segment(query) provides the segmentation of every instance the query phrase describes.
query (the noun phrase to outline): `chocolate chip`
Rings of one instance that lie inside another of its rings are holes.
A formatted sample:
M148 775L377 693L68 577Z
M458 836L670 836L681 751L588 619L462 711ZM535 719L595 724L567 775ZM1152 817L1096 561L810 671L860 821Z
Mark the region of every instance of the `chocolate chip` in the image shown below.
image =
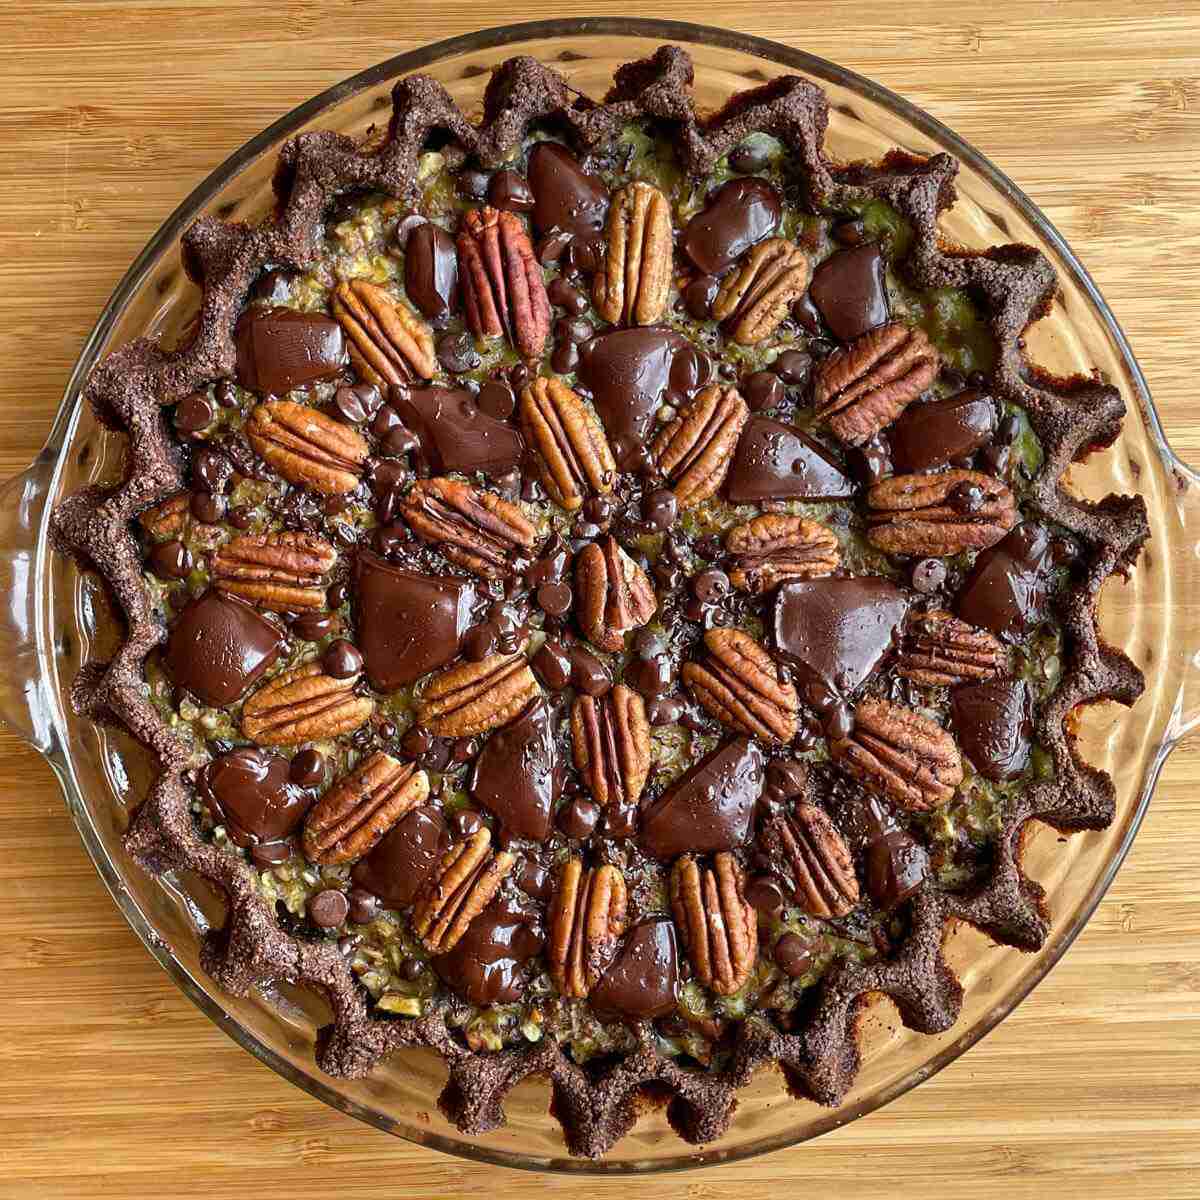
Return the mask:
M562 691L570 681L572 673L572 663L569 654L561 644L548 638L533 656L530 664L532 669L547 687L553 691Z
M584 516L590 523L602 528L610 524L613 516L613 502L606 496L592 496L585 501L582 510Z
M172 540L155 546L148 555L148 564L153 574L163 579L184 579L190 574L193 564L190 552L182 541Z
M479 744L476 739L468 737L461 737L454 741L451 748L451 758L453 762L460 764L468 762L476 756L479 750Z
M412 541L412 535L408 527L399 522L392 522L376 528L373 538L375 547L379 554L389 558L397 557L403 554L406 546Z
M483 623L472 628L464 635L461 646L463 656L470 662L482 662L494 652L496 643L496 630L490 623Z
M695 278L684 289L683 298L686 309L695 319L702 321L712 319L711 307L720 287L720 280L715 276L706 274Z
M476 399L477 405L481 411L498 420L507 421L512 417L516 404L513 388L504 383L494 379L483 384Z
M393 232L392 239L394 245L402 252L406 250L412 233L418 228L428 223L428 219L419 213L409 212L399 219Z
M814 337L820 337L823 331L823 326L820 313L813 302L811 297L807 292L792 305L792 317L804 331Z
M434 744L434 738L432 734L423 728L415 726L407 731L401 741L401 748L406 755L415 758L419 758L428 753Z
M584 292L560 277L551 281L547 288L547 295L552 305L562 308L573 316L579 316L586 312L589 306L589 301Z
M253 516L250 508L246 506L238 506L229 511L227 519L234 528L240 531L248 530L253 525Z
M456 835L460 838L469 838L483 827L484 822L480 813L473 809L462 809L454 814L451 818L451 825Z
M554 890L553 876L549 870L532 860L526 860L517 877L517 886L529 896L543 902L550 901Z
M406 957L400 962L399 973L404 981L414 982L422 977L427 969L427 964L423 961L414 957Z
M442 336L438 341L436 351L439 362L449 374L461 374L478 368L482 360L470 335L466 333L451 333Z
M282 841L278 842L260 843L253 845L250 849L250 856L255 865L261 868L269 868L289 861L295 851L295 847L291 841Z
M232 380L224 379L217 382L214 388L214 397L220 406L226 408L233 408L239 406L238 389Z
M740 390L751 410L756 412L779 407L787 397L782 379L774 372L765 370L753 373L742 380Z
M583 840L591 836L599 821L600 809L594 802L582 796L577 796L559 811L556 821L558 828L566 837L577 840Z
M866 238L864 223L860 218L837 223L832 230L832 237L841 245L847 247L860 246Z
M575 371L578 365L580 357L578 345L574 341L564 339L557 341L551 356L551 368L558 374L569 374Z
M602 695L612 688L612 678L607 668L596 656L579 644L571 647L569 653L571 665L571 681L574 687L585 694L594 697Z
M379 410L383 401L379 388L369 383L362 383L355 385L344 385L336 389L331 406L331 415L348 424L361 424L371 419Z
M456 181L456 189L461 197L474 200L483 200L488 194L488 190L491 177L489 173L476 167L469 167L462 170L459 174Z
M927 558L918 561L913 566L911 574L911 582L914 589L923 594L930 594L937 591L945 583L947 571L945 563L941 559Z
M203 392L195 392L181 399L174 409L174 423L176 431L183 436L189 436L201 432L211 424L215 415L211 402Z
M948 494L947 499L950 505L956 511L965 515L969 515L979 512L985 504L985 496L982 488L979 484L968 481L962 481L954 486Z
M555 231L540 239L535 248L535 255L540 265L547 266L559 262L570 246L572 239L571 235L563 231Z
M418 448L419 442L415 434L402 424L394 424L380 440L380 448L383 453L396 457L402 457L411 453Z
M325 596L330 609L337 610L345 604L349 596L349 585L347 581L340 581L330 586Z
M256 281L252 290L253 298L267 303L273 306L284 304L291 298L291 277L288 272L278 269L271 269L264 272Z
M307 910L309 918L315 926L325 929L335 928L344 922L349 912L349 903L344 893L335 889L325 889L312 896L308 901Z
M217 448L210 446L202 446L195 454L192 461L192 476L198 489L216 494L224 493L232 480L234 468L228 457Z
M327 674L336 679L346 679L358 675L363 669L363 655L353 643L345 639L337 639L330 644L322 656L322 668Z
M215 524L221 521L226 511L226 502L223 496L216 495L203 491L197 491L192 494L190 502L190 512L196 520L204 524Z
M533 194L525 178L509 168L497 172L491 177L487 191L488 201L494 208L516 212L530 212L534 206Z
M537 591L537 601L540 607L547 613L553 616L560 617L570 611L573 601L572 589L567 583L546 583L540 586Z
M789 977L795 979L803 976L812 968L814 961L813 949L807 941L794 932L787 932L775 944L773 955L777 964Z
M691 590L696 599L704 603L712 603L718 601L729 593L730 587L729 579L725 572L717 568L708 568L695 576L691 581Z
M355 886L351 888L348 894L348 911L350 920L356 924L367 924L374 920L380 911L379 899L365 888Z
M670 489L658 489L644 497L642 503L642 518L653 530L664 531L670 528L677 522L679 514L678 499Z
M289 777L291 782L299 786L309 788L317 786L323 781L325 773L325 756L313 747L299 752L292 758L289 769Z
M770 165L771 157L771 147L761 139L743 142L728 154L728 164L731 169L742 174L753 174L763 170Z
M799 350L786 350L779 354L772 365L773 370L785 384L793 386L802 386L808 383L812 367L812 356Z
M655 727L678 723L683 714L685 705L678 696L657 696L646 705L646 712L649 723Z

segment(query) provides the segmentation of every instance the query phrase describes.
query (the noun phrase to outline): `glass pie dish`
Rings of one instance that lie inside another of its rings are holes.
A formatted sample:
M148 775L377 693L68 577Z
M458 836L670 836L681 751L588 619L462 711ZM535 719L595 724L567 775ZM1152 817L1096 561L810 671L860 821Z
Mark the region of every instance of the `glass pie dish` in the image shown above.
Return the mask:
M399 57L361 74L294 111L237 152L174 213L125 276L83 351L46 447L30 470L7 486L3 543L9 607L2 627L11 665L2 692L3 716L45 754L56 771L90 854L131 924L188 995L235 1039L286 1077L344 1111L414 1141L474 1158L534 1169L614 1172L689 1167L745 1156L800 1141L869 1112L944 1066L996 1024L1040 980L1083 927L1128 849L1165 756L1194 720L1192 477L1167 448L1143 378L1116 323L1081 266L1038 210L988 162L931 118L869 82L807 55L736 34L658 21L581 20L541 23L476 34ZM364 1080L335 1080L320 1074L311 1059L316 1031L327 1019L320 997L282 984L241 999L220 992L199 966L198 934L221 920L221 901L203 881L177 872L152 880L122 850L121 835L152 774L150 760L130 736L73 714L70 687L81 666L113 655L120 631L101 584L51 552L46 515L59 499L86 485L111 483L122 475L125 439L105 432L78 399L87 372L105 351L144 334L174 340L195 316L198 294L179 265L178 236L200 214L253 222L270 213L276 152L284 139L309 128L332 129L360 138L385 119L391 83L418 70L438 79L465 112L478 108L491 66L522 52L554 65L580 93L599 96L620 64L644 57L664 42L682 43L695 61L695 101L702 112L716 109L734 92L798 71L825 87L832 107L826 150L839 160L877 159L894 146L920 155L945 150L961 161L958 204L941 220L947 240L970 249L1015 241L1037 246L1057 268L1061 299L1027 335L1028 358L1059 377L1098 372L1121 391L1130 410L1119 441L1070 471L1069 485L1084 498L1137 490L1147 504L1153 541L1132 578L1106 587L1100 605L1101 632L1146 672L1147 691L1133 711L1105 703L1082 714L1079 733L1081 756L1111 774L1118 794L1117 818L1107 830L1066 839L1035 825L1025 839L1024 868L1046 889L1054 923L1042 950L1030 955L995 946L968 926L955 927L945 952L967 995L958 1023L934 1038L903 1029L883 1002L871 1008L861 1028L862 1070L836 1110L788 1100L779 1075L763 1071L743 1093L728 1132L698 1151L667 1137L662 1111L650 1111L601 1164L568 1159L540 1081L521 1083L505 1100L506 1126L468 1139L437 1113L445 1070L431 1051L400 1051Z

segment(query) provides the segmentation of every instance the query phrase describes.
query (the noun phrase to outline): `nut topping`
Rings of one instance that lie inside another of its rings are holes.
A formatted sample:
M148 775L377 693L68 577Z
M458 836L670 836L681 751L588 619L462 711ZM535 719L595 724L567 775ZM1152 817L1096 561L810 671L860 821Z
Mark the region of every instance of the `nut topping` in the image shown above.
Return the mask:
M675 862L670 879L671 907L682 935L696 981L719 995L732 995L744 986L756 962L758 946L756 912L744 897L742 873L732 853L722 852L714 856L711 869L701 869L692 855L686 853Z
M711 385L700 391L656 436L651 448L655 466L673 484L673 490L680 507L691 507L713 496L721 486L729 470L741 431L749 416L748 406L736 389Z
M769 821L764 831L764 843L787 864L790 871L795 902L809 914L825 919L847 915L860 901L860 891L850 851L842 835L824 810L812 804L798 803L791 814L779 814Z
M329 865L349 862L365 856L404 815L425 802L429 793L429 777L413 763L401 761L381 751L373 754L332 786L309 812L305 821L303 844L305 856L312 862Z
M190 493L184 490L148 508L140 514L138 521L144 531L152 537L159 539L178 537L188 526L190 511Z
M436 367L433 336L429 326L404 302L390 295L386 290L362 278L342 283L334 290L331 310L346 333L351 361L361 378L382 388L411 381L415 378L428 379L433 377Z
M814 401L817 416L827 421L834 434L846 445L858 446L887 426L934 381L940 365L940 357L923 332L896 321L866 332L848 346L829 355L821 365L815 382Z
M417 895L411 917L413 929L427 951L433 954L445 954L463 937L472 921L487 907L514 864L514 856L506 851L492 853L490 829L484 827L465 840L452 845Z
M466 213L457 240L460 282L468 325L475 337L507 337L516 350L526 359L540 358L550 327L551 313L541 270L522 219L514 213L486 207Z
M327 541L315 535L296 531L286 531L270 534L244 534L233 538L218 548L211 560L211 575L219 590L239 597L259 607L278 612L323 609L327 602L325 577L336 561L336 551Z
M507 724L518 716L528 703L541 694L536 680L527 664L523 652L497 654L478 662L464 662L443 671L431 679L417 704L417 722L437 736L452 737L473 736Z
M612 195L608 216L606 261L593 282L596 311L611 324L652 325L661 318L666 308L673 262L673 241L670 205L662 191L648 183L637 180Z
M738 628L721 627L707 630L703 638L710 657L702 662L686 662L682 668L682 677L697 701L709 712L731 728L766 741L788 742L796 735L799 703L795 688L781 677L781 671L768 652L748 634Z
M950 686L968 681L984 681L997 678L1006 669L1006 652L995 636L941 610L912 615L906 628L896 668L898 674L922 684L934 686Z
M831 530L818 522L799 516L767 513L731 529L726 537L726 548L733 560L729 570L729 578L735 588L755 594L766 593L785 580L794 578L807 579L832 574L841 563L837 539Z
M932 720L910 709L869 696L858 703L854 713L854 727L850 736L831 742L830 753L839 767L870 791L913 811L924 811L944 805L952 798L963 777L962 759L951 735Z
M247 437L253 449L287 481L326 495L340 495L353 491L357 486L369 448L364 438L353 429L310 407L289 401L273 400L255 406L245 427Z
M551 977L561 995L570 998L585 998L612 960L625 927L627 891L622 872L610 864L584 870L581 859L573 858L563 864L550 909L547 957Z
M314 661L281 673L249 696L243 705L241 723L243 734L258 745L293 745L350 732L358 728L368 720L374 709L374 701L369 698L355 696L353 690L359 676L337 679L323 673L319 662Z
M649 773L651 744L650 729L642 696L624 684L617 684L611 691L598 698L586 695L577 696L572 709L571 728L575 764L585 780L595 800L602 808L613 810L636 807Z
M576 557L577 612L580 626L589 640L599 648L614 652L623 649L625 633L647 624L657 610L657 601L652 585L644 572L620 546L614 537L608 535L601 542L588 544Z
M791 305L806 292L810 274L810 263L803 249L784 238L772 238L754 247L746 256L738 268L725 277L712 304L712 314L718 321L729 321L731 339L745 345L757 344L770 337L788 314Z
M520 401L520 422L527 441L538 453L543 481L552 498L565 509L572 511L580 507L588 490L603 496L611 492L616 475L616 464L604 430L596 416L576 393L557 378L539 377L523 390Z
M400 503L400 513L419 537L439 549L447 559L485 579L502 579L512 574L512 558L519 553L532 551L535 540L535 530L518 505L493 494L479 491L463 481L441 477L417 482Z
M987 548L998 542L1017 522L1018 514L1013 494L1002 482L982 473L965 470L952 470L934 475L902 475L883 480L868 490L868 540L877 548L888 553L924 557L938 557Z

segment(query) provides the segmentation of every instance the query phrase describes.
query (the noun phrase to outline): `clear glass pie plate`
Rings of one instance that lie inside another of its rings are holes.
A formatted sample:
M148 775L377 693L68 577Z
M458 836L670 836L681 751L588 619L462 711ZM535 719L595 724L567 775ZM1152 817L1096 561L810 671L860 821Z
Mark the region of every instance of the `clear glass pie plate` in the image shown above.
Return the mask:
M232 155L172 214L125 275L84 347L43 453L0 497L4 605L0 637L6 668L0 681L0 714L44 753L55 770L88 851L130 924L182 989L231 1037L291 1081L328 1103L388 1132L465 1157L531 1169L615 1173L692 1167L740 1158L803 1141L870 1112L940 1070L996 1025L1040 981L1081 931L1130 847L1166 755L1197 719L1200 636L1197 479L1169 450L1140 369L1116 322L1080 262L1033 203L985 158L921 110L862 77L787 47L732 32L656 20L577 19L496 28L414 51L373 67L294 110ZM695 99L703 112L717 108L733 93L785 73L805 74L827 89L832 107L826 150L840 160L878 158L895 145L917 153L948 152L961 160L957 205L941 221L948 240L973 248L1014 241L1039 247L1058 269L1063 297L1027 337L1029 358L1061 376L1097 371L1121 390L1130 411L1118 442L1072 470L1069 484L1085 497L1139 491L1147 503L1153 537L1131 579L1110 581L1101 597L1100 624L1107 640L1127 653L1146 673L1147 691L1133 710L1102 704L1082 714L1080 737L1083 756L1112 775L1118 794L1117 818L1107 831L1064 838L1042 825L1030 828L1024 855L1025 871L1046 888L1054 922L1044 948L1032 955L998 947L966 925L948 933L947 954L967 993L960 1018L950 1032L932 1037L909 1032L883 999L871 1008L862 1029L863 1066L854 1086L836 1111L789 1099L779 1073L765 1071L742 1093L732 1125L721 1139L698 1150L673 1135L661 1110L651 1109L602 1163L569 1159L543 1081L525 1081L506 1099L507 1126L485 1136L466 1138L440 1115L436 1101L446 1073L431 1051L400 1051L362 1081L322 1076L313 1063L314 1031L327 1020L320 997L283 986L242 999L221 993L198 965L198 932L221 917L220 899L197 878L148 876L124 853L120 837L152 774L147 755L131 738L74 715L67 697L80 664L110 656L120 634L101 586L50 550L47 516L56 500L86 484L114 482L122 474L124 438L104 432L78 400L86 373L105 351L144 334L173 338L195 314L199 294L179 266L180 233L202 213L254 222L272 210L271 176L280 142L301 131L320 128L358 135L387 120L392 81L417 70L435 76L467 112L478 109L490 68L516 53L554 64L580 92L599 98L620 64L646 56L665 41L685 46L695 62Z

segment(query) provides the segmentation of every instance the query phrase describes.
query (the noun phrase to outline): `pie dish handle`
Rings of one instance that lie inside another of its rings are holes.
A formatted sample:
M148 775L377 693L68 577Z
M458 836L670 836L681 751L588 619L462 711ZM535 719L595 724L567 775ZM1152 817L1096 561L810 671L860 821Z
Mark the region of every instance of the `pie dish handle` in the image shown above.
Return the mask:
M1167 500L1175 519L1169 526L1169 546L1165 547L1170 578L1167 601L1159 630L1161 652L1178 662L1178 684L1163 740L1163 753L1168 752L1200 725L1200 472L1187 465L1168 447L1163 448L1170 489Z

